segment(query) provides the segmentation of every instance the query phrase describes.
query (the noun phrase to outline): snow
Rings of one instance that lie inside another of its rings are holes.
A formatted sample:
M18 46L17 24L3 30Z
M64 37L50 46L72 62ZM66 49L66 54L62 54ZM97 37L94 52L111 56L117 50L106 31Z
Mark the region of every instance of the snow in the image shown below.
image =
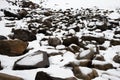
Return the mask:
M94 60L93 59L92 64L98 64L103 65L108 64L108 62L102 61Z
M59 9L63 8L61 9L74 8L81 8L82 7L89 8L87 7L92 8L95 6L96 6L103 9L112 9L119 8L120 7L119 3L120 5L120 1L118 0L98 0L100 1L96 0L47 0L49 1L45 0L45 2L43 6L49 8L49 7L55 9Z
M18 60L17 64L22 65L35 65L39 62L43 61L43 54L41 53L42 54L30 55L29 55L25 57L19 61Z
M112 13L109 15L107 16L111 19L119 19L120 18L120 14L115 12L113 13Z
M49 74L54 77L66 78L70 77L74 77L74 75L71 69L72 68L67 68L63 66L71 62L75 62L79 63L79 61L79 60L76 60L76 54L74 54L71 52L65 50L61 50L67 48L63 45L59 45L55 48L51 46L48 46L48 45L47 41L45 41L41 42L42 46L40 46L40 41L41 39L47 37L47 38L50 36L46 36L43 34L37 34L37 40L30 42L29 43L28 50L29 48L33 50L31 50L26 54L22 56L16 57L11 57L3 55L0 55L0 57L1 65L2 65L4 69L0 71L0 72L9 74L21 77L25 79L26 80L34 80L37 72L39 71L43 71L48 73ZM46 1L42 4L41 4L43 7L55 9L62 9L64 10L68 8L72 8L76 9L77 8L81 9L81 7L87 8L89 8L87 7L96 9L97 8L93 6L97 6L99 8L112 10L113 9L120 8L120 0L78 0L44 0ZM119 77L120 71L120 64L113 61L113 57L119 52L120 52L120 45L116 46L111 46L110 48L110 41L105 41L105 43L101 45L107 48L107 50L103 51L104 50L100 50L100 54L104 56L105 60L106 61L101 61L93 60L92 62L95 64L101 64L101 65L109 63L113 64L113 66L119 68L117 69L112 69L105 71L96 70L99 74L99 77L97 77L94 79L92 80L108 80L109 78L112 80L120 80L120 75ZM39 50L45 51L49 54L54 53L60 53L58 52L64 53L59 55L49 57L50 65L50 67L46 68L41 68L29 70L25 70L21 71L17 70L16 71L12 70L12 68L14 64L15 61L23 57L25 57L16 64L29 65L33 65L37 63L38 61L42 61L43 59L43 54L34 55L34 56L30 53L32 53ZM53 36L62 37L63 37L63 34L67 34L69 33L74 34L80 38L82 35L86 35L90 36L89 32L90 33L93 33L90 35L97 37L105 37L105 38L110 40L113 39L114 33L115 30L109 30L98 33L95 32L97 31L91 31L91 32L85 29L81 30L79 30L81 31L76 33L73 29L71 29L67 32L63 30L57 29L60 30L60 34L56 29L56 32L53 32ZM9 34L11 34L11 29L13 28L9 28L5 27L6 22L7 23L11 23L13 21L10 21L6 20L2 17L2 21L0 21L0 35L4 35L4 36L8 37ZM12 6L12 5L7 3L6 0L0 0L0 9L7 9L9 8L16 9L20 8L17 6ZM26 23L24 20L20 20L16 21L15 19L15 28L25 28L26 30ZM108 15L107 16L111 19L116 19L120 18L120 14L116 12L115 12ZM92 69L85 67L80 67L81 71L85 74L89 74L92 70ZM80 48L81 54L80 52L80 57L84 57L86 55L90 53L90 50L81 50ZM30 0L36 3L38 3L41 1L39 0ZM104 23L100 22L96 22L97 25L101 25ZM88 44L87 47L95 47L94 45ZM3 14L4 13L0 11L0 16L4 16ZM67 28L62 23L58 23L62 25L62 27ZM87 27L87 23L86 21L82 21L84 22L86 27ZM89 24L92 26L95 23L93 22ZM70 28L76 27L75 26L75 25L70 26ZM45 17L43 20L47 18L49 17ZM120 29L118 25L118 30ZM85 62L84 61L84 60L80 60L81 61ZM81 26L80 23L79 26Z
M90 74L92 71L92 69L84 67L79 67L82 73L86 75Z
M82 51L80 54L80 57L83 57L90 53L90 50L84 50L86 51Z

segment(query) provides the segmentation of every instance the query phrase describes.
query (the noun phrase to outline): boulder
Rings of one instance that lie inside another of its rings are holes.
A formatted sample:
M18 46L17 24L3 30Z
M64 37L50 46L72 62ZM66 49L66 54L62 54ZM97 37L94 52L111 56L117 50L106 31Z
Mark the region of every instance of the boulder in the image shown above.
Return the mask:
M118 40L111 40L110 43L111 45L116 46L116 45L120 45L120 41Z
M110 63L103 61L93 60L92 63L93 68L99 69L102 70L106 70L114 68L112 67L114 66Z
M15 62L13 69L14 70L19 70L32 69L41 68L45 68L49 67L49 62L48 58L47 53L39 50L39 51L34 52L34 53L21 58Z
M26 42L24 42L20 40L0 40L0 54L11 56L16 56L24 54L24 52L26 49L28 45L28 43Z
M16 76L10 75L4 73L0 73L0 80L25 80L21 78Z
M72 52L75 53L79 52L80 48L80 47L74 44L71 44L67 49L67 50Z
M78 80L74 77L69 77L71 78L67 78L64 80Z
M99 55L95 55L94 60L105 61L104 56L97 54Z
M13 17L19 19L21 19L25 17L28 13L25 9L21 9L21 11L20 9L18 13L16 13L6 10L4 10L4 13L5 17Z
M7 37L0 35L0 40L7 40Z
M23 9L22 9L16 14L18 15L18 19L22 19L23 18L28 14L27 10Z
M92 63L92 61L91 60L83 59L84 60L80 60L79 66L87 67L91 67Z
M80 55L77 55L80 57L77 59L85 59L92 60L94 58L95 52L91 49L92 50L89 49L87 50L86 50L80 53Z
M14 33L13 38L15 38L25 41L31 41L36 40L36 35L31 32L30 32L27 30L22 29L18 29L14 30L13 28L12 32Z
M41 72L37 72L35 79L36 80L66 80L61 78L52 77L48 74L44 72L40 71Z
M83 36L80 38L84 41L95 41L99 44L103 44L105 41L106 40L102 37L98 37L88 36Z
M98 74L96 70L85 67L74 67L73 70L74 75L78 78L81 79L86 80L90 80L96 77L98 77Z
M116 55L113 57L113 61L117 62L115 63L120 63L120 55L118 55L120 54Z
M4 10L4 13L5 17L13 17L17 18L18 16L18 15L14 13L7 10Z
M49 45L52 46L56 47L56 46L61 44L61 40L59 38L55 37L49 37L48 42Z
M35 9L39 7L40 6L36 4L31 1L24 1L26 0L22 1L20 6L24 8L28 8Z
M1 60L0 62L0 70L2 70L3 69L1 65Z
M74 36L72 36L72 37L64 39L63 40L63 45L68 46L72 45L70 44L75 44L79 46L79 41L78 37Z

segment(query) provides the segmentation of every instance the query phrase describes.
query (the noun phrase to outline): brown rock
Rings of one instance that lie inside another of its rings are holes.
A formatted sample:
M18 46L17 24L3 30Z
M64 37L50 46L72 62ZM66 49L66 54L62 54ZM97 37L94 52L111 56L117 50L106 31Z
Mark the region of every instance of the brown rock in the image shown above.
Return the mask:
M23 18L28 14L27 10L23 9L22 9L18 12L17 16L18 14L18 19L22 19Z
M118 55L120 54L116 55L113 57L113 61L117 62L115 63L120 63L120 55Z
M92 60L94 57L95 53L91 48L90 50L86 50L80 53L79 57L81 58L79 59L85 59Z
M48 44L51 46L57 47L56 46L61 44L61 40L59 38L55 37L50 37L48 40Z
M89 68L83 67L73 67L73 72L76 77L80 79L86 80L90 80L98 76L97 72L96 71ZM86 73L86 71L87 71L87 72Z
M71 44L68 48L68 50L74 53L79 52L80 48L80 47L74 44Z
M41 51L37 51L35 52L33 53L35 54L31 54L21 58L15 62L13 69L14 70L21 70L30 69L41 68L45 68L49 67L49 62L48 57L46 52ZM34 63L33 64L33 62L34 62Z
M92 61L90 60L84 59L86 60L82 59L84 60L80 60L80 62L79 66L87 67L91 67Z
M110 43L111 45L116 46L116 45L120 45L120 41L118 40L111 40Z
M101 61L93 60L92 65L93 67L97 69L104 70L112 69L113 67L114 66L110 63L104 62L106 61Z
M35 79L36 80L66 80L61 78L52 77L48 74L44 72L40 71L41 72L37 72Z
M0 35L0 40L7 40L7 37Z
M3 69L1 65L1 60L0 62L0 70L2 70Z
M6 74L2 73L0 73L0 80L25 80L19 77Z
M80 38L84 41L90 41L94 40L95 41L99 44L103 44L105 41L105 39L101 37L97 37L89 36L83 36Z
M31 41L36 40L36 35L31 32L28 31L23 29L18 29L14 30L13 28L12 32L14 33L13 38L15 38L25 41Z
M78 80L74 77L69 77L71 78L67 78L64 80Z
M0 53L4 55L13 56L15 56L22 55L26 49L28 45L28 43L26 42L24 42L20 40L3 40L1 41L0 42Z
M95 56L94 60L105 61L104 56L100 55L95 55Z
M75 44L79 46L79 41L78 37L74 36L72 36L72 37L64 39L63 40L63 45L68 46L72 44Z

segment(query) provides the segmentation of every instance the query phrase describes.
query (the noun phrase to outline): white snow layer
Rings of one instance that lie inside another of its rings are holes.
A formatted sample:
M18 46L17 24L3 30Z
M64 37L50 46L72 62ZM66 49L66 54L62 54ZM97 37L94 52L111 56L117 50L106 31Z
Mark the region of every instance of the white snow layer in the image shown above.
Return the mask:
M43 61L43 54L38 54L36 55L32 56L34 55L29 55L25 57L21 60L17 62L17 64L24 65L34 65L38 63L39 62Z

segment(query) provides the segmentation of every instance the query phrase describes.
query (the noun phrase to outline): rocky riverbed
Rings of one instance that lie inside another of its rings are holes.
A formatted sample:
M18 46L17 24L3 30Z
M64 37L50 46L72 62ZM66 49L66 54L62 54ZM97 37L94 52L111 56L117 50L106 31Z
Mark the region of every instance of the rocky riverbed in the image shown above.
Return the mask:
M85 8L75 9L71 8L64 10L60 9L56 10L49 8L45 8L37 4L30 1L13 2L13 1L6 0L6 3L12 5L12 7L18 6L15 9L11 8L2 8L0 12L0 80L119 80L120 78L120 74L119 76L120 70L120 9L113 10L109 10L96 8Z

